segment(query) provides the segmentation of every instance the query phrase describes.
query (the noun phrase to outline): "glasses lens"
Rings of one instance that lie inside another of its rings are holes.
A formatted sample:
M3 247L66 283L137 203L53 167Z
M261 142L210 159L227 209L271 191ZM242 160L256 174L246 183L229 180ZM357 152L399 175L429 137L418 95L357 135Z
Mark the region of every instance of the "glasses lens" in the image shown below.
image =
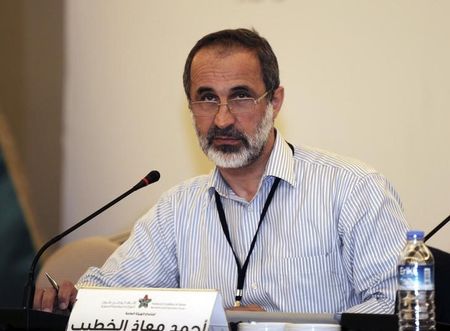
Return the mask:
M191 109L194 115L197 116L214 116L216 113L218 106L216 102L202 101L202 102L191 103Z
M255 106L255 102L253 98L247 98L245 99L233 99L228 101L228 102L231 112L236 113L242 113L249 112L253 111L253 110Z

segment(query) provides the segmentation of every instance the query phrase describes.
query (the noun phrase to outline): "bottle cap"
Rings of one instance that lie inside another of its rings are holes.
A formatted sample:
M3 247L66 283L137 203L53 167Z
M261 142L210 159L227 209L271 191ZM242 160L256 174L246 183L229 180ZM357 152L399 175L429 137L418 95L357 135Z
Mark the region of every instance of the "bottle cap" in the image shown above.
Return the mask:
M423 240L424 236L424 231L412 230L407 232L407 240Z

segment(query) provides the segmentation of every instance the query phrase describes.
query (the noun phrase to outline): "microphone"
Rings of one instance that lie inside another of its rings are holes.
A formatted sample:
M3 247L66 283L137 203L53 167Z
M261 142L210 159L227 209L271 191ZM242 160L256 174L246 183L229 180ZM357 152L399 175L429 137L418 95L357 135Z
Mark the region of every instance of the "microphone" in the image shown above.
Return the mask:
M154 169L146 176L130 189L112 201L66 230L51 239L42 246L36 254L29 269L28 278L24 291L23 302L24 307L28 310L32 309L35 289L35 271L37 263L42 254L51 246L89 221L114 205L118 202L132 193L146 186L156 182L160 179L160 173Z
M424 237L424 242L425 242L429 239L445 225L450 221L450 215L440 223L431 231Z

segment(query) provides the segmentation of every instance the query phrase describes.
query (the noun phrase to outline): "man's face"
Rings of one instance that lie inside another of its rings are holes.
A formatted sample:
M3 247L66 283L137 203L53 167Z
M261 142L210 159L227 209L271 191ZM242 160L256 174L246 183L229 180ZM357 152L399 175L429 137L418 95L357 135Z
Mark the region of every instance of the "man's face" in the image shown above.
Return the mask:
M232 114L226 106L221 106L217 114L213 117L194 117L195 126L201 147L205 153L217 166L227 168L239 168L250 164L260 156L273 127L274 112L271 104L264 97L251 112L239 114ZM251 97L256 99L266 92L264 83L261 74L260 63L255 54L245 49L237 48L227 51L215 48L206 48L199 51L193 59L191 70L191 101L213 100L224 104L230 99L242 97Z

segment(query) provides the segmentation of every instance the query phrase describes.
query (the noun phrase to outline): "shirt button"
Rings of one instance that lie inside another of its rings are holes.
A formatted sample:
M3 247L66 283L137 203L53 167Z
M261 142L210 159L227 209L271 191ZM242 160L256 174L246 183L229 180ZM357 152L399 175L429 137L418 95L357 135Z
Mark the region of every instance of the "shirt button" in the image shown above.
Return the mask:
M257 283L252 283L251 287L256 290L258 287Z

